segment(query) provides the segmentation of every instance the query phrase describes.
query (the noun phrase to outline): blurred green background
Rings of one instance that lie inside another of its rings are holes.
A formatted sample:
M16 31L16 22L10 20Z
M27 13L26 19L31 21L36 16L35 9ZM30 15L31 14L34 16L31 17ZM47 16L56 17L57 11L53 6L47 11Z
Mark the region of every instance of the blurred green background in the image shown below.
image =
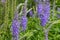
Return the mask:
M0 1L0 40L12 40L11 27L12 22L14 15L14 11L16 7L19 3L24 3L25 0L7 0L6 3L2 3L1 0ZM43 29L40 25L40 21L39 18L35 17L33 17L27 16L28 20L27 27L25 32L20 30L20 34L18 35L20 36L19 40L44 40L44 34ZM53 6L54 0L50 0L51 8L50 14L50 18L49 22L55 21L60 19L60 18L57 17L57 14L60 14L60 11L59 13L58 8L60 8L60 0L55 0L55 7L54 7ZM60 40L60 24L58 23L57 23L53 25L52 26L48 34L48 36L49 40ZM27 10L28 9L30 9L29 5L30 6L31 3L31 8L33 8L34 13L33 14L37 13L35 12L36 10L36 2L35 4L34 0L28 0ZM47 27L52 23L47 23L46 27ZM21 6L20 9L22 8ZM54 9L53 11L53 7ZM20 11L20 10L19 9L19 11Z

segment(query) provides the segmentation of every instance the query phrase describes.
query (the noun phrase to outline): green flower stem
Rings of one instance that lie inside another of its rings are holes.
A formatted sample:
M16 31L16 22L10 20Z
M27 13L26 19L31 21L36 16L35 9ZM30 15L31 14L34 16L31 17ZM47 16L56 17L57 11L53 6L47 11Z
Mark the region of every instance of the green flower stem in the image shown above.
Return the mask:
M43 28L45 36L45 40L48 40L48 33L50 30L52 26L53 25L57 23L60 23L60 20L55 20L57 21L53 21L52 24L51 23L47 29L44 27Z
M11 14L11 20L13 20L14 16L14 12L16 8L16 3L17 1L16 0L12 0L11 9L10 8Z
M4 19L5 27L7 27L8 23L9 12L9 8L7 7L9 7L8 3L9 5L8 0L6 0L5 5L5 15Z

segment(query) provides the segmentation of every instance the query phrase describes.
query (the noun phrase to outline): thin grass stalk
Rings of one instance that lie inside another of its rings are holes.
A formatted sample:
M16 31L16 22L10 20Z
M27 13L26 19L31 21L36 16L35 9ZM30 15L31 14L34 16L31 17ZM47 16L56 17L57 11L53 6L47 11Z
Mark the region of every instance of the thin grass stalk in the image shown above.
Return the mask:
M8 28L9 26L8 27L9 23L9 0L6 0L5 5L5 11L4 22L4 27L6 31L4 32L7 32L6 34L8 35ZM5 37L6 40L9 39Z
M11 20L13 20L14 10L13 12L14 8L13 10L14 6L14 3L13 5L14 1L15 0L12 0L11 9Z
M1 8L0 11L0 25L1 25L3 21L2 18L2 14L3 8ZM0 5L0 7L1 7L1 6Z
M4 19L5 27L7 27L8 23L8 1L6 0L5 5L5 15Z
M45 39L43 40L48 40L48 30L44 27L43 26L44 35Z
M56 3L55 5L55 0L53 0L53 7L52 18L54 20L55 13Z
M13 21L14 14L16 7L16 0L12 0L11 11L11 18Z
M0 7L0 17L1 18L0 21L1 19L0 24L1 30L4 26L3 23L4 25L4 21L5 9L5 1L3 4L2 0L0 2L1 7L0 5L1 9ZM2 25L3 25L3 26L2 27Z

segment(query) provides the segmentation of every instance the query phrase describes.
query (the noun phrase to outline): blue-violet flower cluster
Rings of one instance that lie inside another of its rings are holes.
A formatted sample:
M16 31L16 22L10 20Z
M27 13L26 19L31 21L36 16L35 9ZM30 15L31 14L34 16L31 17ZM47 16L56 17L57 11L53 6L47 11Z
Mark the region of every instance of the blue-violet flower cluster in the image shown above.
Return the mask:
M39 17L41 21L41 25L44 26L45 26L49 19L50 13L50 5L49 1L45 1L44 3L42 2L37 4L37 8L38 16Z
M26 30L27 22L27 17L26 16L22 16L21 20L21 24L23 31Z
M11 40L18 40L19 36L19 32L20 24L18 20L18 14L16 13L13 20L12 25L12 33L13 39Z

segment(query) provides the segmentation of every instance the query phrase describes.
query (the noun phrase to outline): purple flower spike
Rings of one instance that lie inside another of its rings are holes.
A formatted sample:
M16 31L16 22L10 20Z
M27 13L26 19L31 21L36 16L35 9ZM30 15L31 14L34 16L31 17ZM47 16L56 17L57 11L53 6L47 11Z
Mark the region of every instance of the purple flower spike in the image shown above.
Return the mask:
M25 0L25 1L22 12L21 22L22 30L25 31L26 30L27 22L27 16L26 18L27 12L27 1L29 0Z
M27 23L27 19L26 16L22 16L21 20L21 24L23 31L26 30Z
M41 13L42 14L43 7L42 3L38 3L40 4L37 4L37 8L38 16L39 18Z
M12 24L12 31L13 39L11 40L18 40L19 36L19 34L20 22L18 20L18 15L16 11Z
M40 17L41 22L41 26L45 26L49 19L50 13L50 5L49 1L45 1L45 3L43 4L41 3L37 4L37 10L39 19Z
M13 40L18 40L19 34L19 30L20 24L17 20L13 20L12 26L12 30Z

